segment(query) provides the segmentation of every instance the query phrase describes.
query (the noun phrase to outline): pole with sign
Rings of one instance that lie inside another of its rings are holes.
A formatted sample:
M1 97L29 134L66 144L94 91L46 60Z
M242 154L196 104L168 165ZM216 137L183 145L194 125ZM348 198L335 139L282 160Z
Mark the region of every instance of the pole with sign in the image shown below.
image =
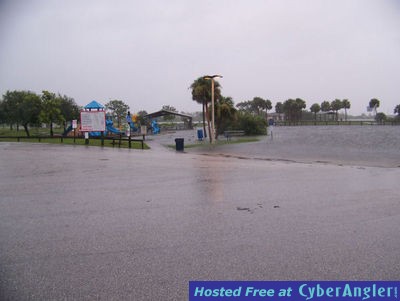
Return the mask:
M77 120L72 120L72 127L74 131L74 145L76 141L76 134L77 124Z

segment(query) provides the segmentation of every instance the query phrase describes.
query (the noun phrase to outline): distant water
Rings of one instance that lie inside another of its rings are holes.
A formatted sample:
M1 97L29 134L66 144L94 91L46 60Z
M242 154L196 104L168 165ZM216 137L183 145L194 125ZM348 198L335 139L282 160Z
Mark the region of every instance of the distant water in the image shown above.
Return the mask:
M292 160L302 162L312 162L342 164L373 166L390 167L400 167L400 126L383 126L370 125L366 126L276 126L273 130L273 138L264 136L261 141L256 143L234 144L219 147L211 151L215 153L228 153L232 155L237 155L255 158Z
M296 126L294 127L274 127L274 138L279 140L282 143L286 143L296 145L311 145L317 147L321 146L330 147L337 147L352 148L376 151L396 151L400 151L400 126Z

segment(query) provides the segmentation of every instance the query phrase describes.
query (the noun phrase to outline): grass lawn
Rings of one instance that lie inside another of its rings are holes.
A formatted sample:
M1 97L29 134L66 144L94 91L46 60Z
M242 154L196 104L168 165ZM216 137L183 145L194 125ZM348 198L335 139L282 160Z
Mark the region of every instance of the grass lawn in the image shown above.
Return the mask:
M54 138L41 138L40 143L60 144L77 145L85 145L85 139L77 138L74 143L73 137L63 137L63 143L60 137ZM114 145L112 140L104 140L104 147L129 148L129 144L127 140L121 140L121 144L120 147L117 139ZM89 146L101 146L101 139L89 139ZM36 138L21 138L19 142L39 143L39 140ZM141 142L135 141L131 141L131 149L142 149ZM0 138L0 142L16 142L18 139L10 138ZM149 146L144 142L144 149L149 149Z
M216 146L234 144L243 143L256 142L260 140L260 138L255 136L245 136L241 137L234 137L230 139L232 140L223 139L217 140L215 144L213 145L209 143L209 140L205 140L197 142L198 143L186 144L185 143L184 148L205 147ZM168 145L168 147L173 148L177 147L176 146L175 144Z

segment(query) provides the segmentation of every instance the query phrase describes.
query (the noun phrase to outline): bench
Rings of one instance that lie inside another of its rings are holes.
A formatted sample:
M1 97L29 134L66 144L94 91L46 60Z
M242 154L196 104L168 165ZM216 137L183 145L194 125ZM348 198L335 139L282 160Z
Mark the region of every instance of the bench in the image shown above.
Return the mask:
M229 139L230 141L231 137L236 136L241 136L245 135L245 131L241 130L230 130L228 131L224 131L224 137L226 137L228 141Z

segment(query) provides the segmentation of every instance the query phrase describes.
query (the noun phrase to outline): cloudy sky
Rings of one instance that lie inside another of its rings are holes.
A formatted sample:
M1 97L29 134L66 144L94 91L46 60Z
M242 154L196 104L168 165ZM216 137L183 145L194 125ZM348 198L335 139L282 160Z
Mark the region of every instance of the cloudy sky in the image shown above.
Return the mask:
M276 102L298 97L306 99L308 109L313 103L348 98L352 104L350 114L363 114L371 97L381 99L381 112L392 115L395 105L400 104L400 0L186 0L108 0L31 0L0 0L0 93L10 90L30 90L39 93L43 90L64 94L74 98L78 104L84 105L93 100L104 103L112 99L120 99L130 105L132 111L146 110L150 112L161 109L162 105L172 105L180 111L190 112L202 109L191 98L189 87L193 80L205 74L220 74L224 76L220 81L223 95L232 97L236 103L258 96Z

